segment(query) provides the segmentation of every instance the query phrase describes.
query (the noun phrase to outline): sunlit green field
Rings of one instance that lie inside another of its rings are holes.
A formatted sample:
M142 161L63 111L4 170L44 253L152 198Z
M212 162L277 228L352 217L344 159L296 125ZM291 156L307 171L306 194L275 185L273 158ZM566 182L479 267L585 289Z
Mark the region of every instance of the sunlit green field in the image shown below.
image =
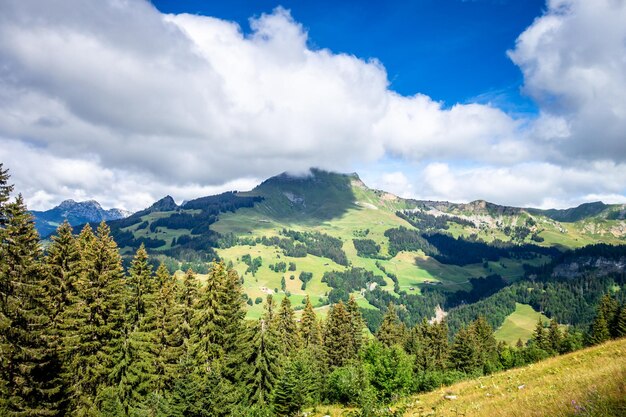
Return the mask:
M546 316L534 310L530 305L517 303L515 311L508 316L500 328L495 331L495 336L497 340L501 340L512 345L521 339L524 343L531 337L539 319L541 318L542 322L546 323L550 320Z

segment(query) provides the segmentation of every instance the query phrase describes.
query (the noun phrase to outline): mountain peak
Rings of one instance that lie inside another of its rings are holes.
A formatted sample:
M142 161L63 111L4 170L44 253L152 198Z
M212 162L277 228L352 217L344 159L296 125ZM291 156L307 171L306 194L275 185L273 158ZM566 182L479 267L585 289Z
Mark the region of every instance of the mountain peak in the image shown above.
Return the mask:
M148 208L148 210L153 211L170 211L177 210L178 206L175 201L170 195L166 195L166 196L157 201Z

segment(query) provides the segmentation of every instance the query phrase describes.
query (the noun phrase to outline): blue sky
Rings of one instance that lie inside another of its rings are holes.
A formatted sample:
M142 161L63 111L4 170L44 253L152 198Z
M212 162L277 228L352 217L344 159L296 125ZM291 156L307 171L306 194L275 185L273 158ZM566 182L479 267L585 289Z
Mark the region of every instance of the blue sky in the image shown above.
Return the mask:
M506 51L514 47L517 36L539 16L545 8L544 0L426 0L404 1L261 1L239 0L221 2L164 0L153 0L153 4L163 13L189 13L212 16L237 22L245 33L250 33L249 19L271 11L279 5L289 9L294 19L304 25L309 35L309 45L313 48L328 48L335 52L352 54L365 59L379 59L387 70L391 89L405 95L423 93L448 105L477 101L494 101L512 111L536 112L536 105L519 91L524 79L520 70L506 55Z
M168 193L178 201L235 189L243 191L280 172L306 173L310 167L360 174L367 184L406 197L464 202L480 199L513 206L568 207L591 201L626 202L626 1L604 0L432 0L369 2L292 1L54 0L4 0L0 8L0 161L11 170L13 181L32 209L47 209L70 197L75 200L97 199L103 206L139 210Z

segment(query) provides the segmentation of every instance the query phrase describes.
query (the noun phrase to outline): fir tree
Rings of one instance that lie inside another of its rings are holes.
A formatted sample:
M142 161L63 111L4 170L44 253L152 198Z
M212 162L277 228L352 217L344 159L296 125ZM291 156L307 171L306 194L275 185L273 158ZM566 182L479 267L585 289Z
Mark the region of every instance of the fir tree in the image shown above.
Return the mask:
M181 310L181 337L185 347L184 350L187 351L190 337L191 337L191 328L194 316L197 308L197 304L199 296L199 285L195 275L191 269L188 269L184 276L182 284L179 288L179 292L177 296L179 305Z
M376 334L377 339L386 346L389 347L396 344L403 345L405 334L405 329L396 312L394 304L390 303L385 314L381 325Z
M455 336L454 342L451 348L451 353L450 358L455 369L469 374L474 372L480 368L480 360L479 347L473 332L468 328L461 328Z
M276 320L276 330L278 338L278 342L282 349L283 355L287 356L296 352L300 345L299 334L297 330L297 327L294 316L294 312L291 306L291 303L288 297L284 297L281 302L280 308Z
M131 263L126 288L127 293L125 307L126 319L124 325L124 341L122 345L122 358L114 367L115 380L119 380L119 392L122 404L126 413L134 414L144 403L156 380L156 370L154 366L156 359L156 348L157 344L155 314L155 293L156 286L152 272L152 268L148 261L148 254L142 244Z
M195 372L205 391L202 397L205 409L217 414L227 413L236 400L232 384L235 378L234 370L238 367L238 362L241 358L241 345L245 313L239 278L233 270L227 270L224 264L220 262L213 265L207 277L207 284L201 290L196 312L192 325L193 331L191 339L191 354L196 368Z
M431 324L424 318L422 322L414 327L411 331L405 345L407 352L414 355L416 368L421 371L426 372L437 370L441 371L446 369L449 355L448 330L445 321Z
M300 334L303 345L305 348L313 345L317 346L321 345L321 330L309 297L307 294L306 298L306 302L300 322Z
M342 301L332 306L329 312L324 328L324 347L329 367L331 368L343 366L348 360L356 358L353 341L350 336L353 330L351 318Z
M365 325L359 308L353 295L350 295L349 300L346 306L346 309L350 317L351 323L351 331L350 336L352 340L354 354L358 355L363 345L363 333Z
M599 344L605 342L610 339L610 334L608 324L604 316L604 311L602 308L598 308L597 314L595 318L591 327L590 343L594 345Z
M623 304L620 308L618 312L615 317L615 322L613 327L613 331L614 337L619 338L626 336L626 304Z
M539 318L535 327L532 338L533 342L536 347L545 351L549 351L549 343L542 319Z
M558 322L553 318L550 322L549 328L547 336L547 343L550 347L550 351L557 354L561 351L561 345L563 337L558 325Z
M270 403L272 393L280 372L280 364L281 350L277 342L277 336L273 326L269 325L268 321L268 315L267 313L258 321L256 325L247 332L249 336L249 341L246 345L248 349L245 355L245 364L240 369L240 373L238 379L241 383L245 394L244 401L247 405L253 406L257 405L262 406Z
M156 343L155 358L155 390L157 394L164 395L173 391L177 374L178 364L183 352L181 327L182 319L182 310L176 299L176 280L168 271L164 264L161 264L156 272L157 289L154 314L155 320Z
M97 408L97 399L99 388L116 384L111 369L122 360L122 334L124 318L124 276L117 246L110 235L110 229L103 221L99 226L95 238L87 226L81 232L78 241L81 252L80 274L76 282L76 296L64 313L65 329L64 345L66 354L65 373L70 395L70 405L69 414L77 416L91 415Z
M41 262L42 253L33 220L20 194L13 203L3 204L4 216L2 251L0 309L0 389L0 414L4 416L55 416L61 413L63 389L59 366L58 351L49 343L53 334L50 324L50 317L53 306L46 290L45 274ZM0 168L0 184L6 181L6 172ZM7 190L0 188L0 194Z
M485 373L491 373L498 367L498 359L497 342L494 336L493 329L486 320L484 316L479 316L470 326L470 330L473 334L477 344L480 364L484 369Z

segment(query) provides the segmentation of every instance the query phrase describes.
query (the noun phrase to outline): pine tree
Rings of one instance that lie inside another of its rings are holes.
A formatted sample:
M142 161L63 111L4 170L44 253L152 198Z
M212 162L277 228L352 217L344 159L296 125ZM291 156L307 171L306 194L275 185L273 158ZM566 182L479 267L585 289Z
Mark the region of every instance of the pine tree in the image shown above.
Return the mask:
M610 334L608 325L606 320L604 316L604 310L599 307L597 313L596 317L592 324L590 338L590 343L594 345L599 344L605 342L610 339Z
M563 337L558 325L558 322L553 318L550 322L549 328L547 336L547 343L550 347L550 351L557 354L561 351L561 345Z
M484 316L479 316L470 326L470 330L473 334L478 346L479 362L483 368L485 373L492 373L498 366L498 359L497 342L494 336L493 329Z
M615 315L618 311L619 305L616 299L611 296L611 295L607 293L602 296L599 304L598 309L602 311L603 316L609 326L609 331L611 325L614 321Z
M155 367L156 380L154 390L162 396L173 391L178 373L178 364L183 352L183 341L180 327L182 322L182 310L176 299L176 280L168 271L164 264L161 264L156 272L157 290L155 302L155 330L156 334Z
M396 344L402 345L404 343L405 333L405 329L396 312L394 304L390 303L385 314L381 325L376 334L377 339L386 346L389 347Z
M450 358L455 369L469 374L474 372L481 367L480 360L479 347L473 332L468 328L461 328L455 336L454 342L451 348L451 353Z
M80 255L75 238L72 234L73 230L68 222L64 221L57 229L56 234L52 236L45 261L46 290L50 301L49 348L54 350L54 355L59 359L56 367L59 377L63 382L63 394L65 398L67 388L65 378L61 378L62 368L62 363L69 359L65 354L65 347L63 343L66 337L64 319L66 310L76 298L77 293L76 284L80 269Z
M307 294L306 298L306 302L300 322L300 336L304 347L306 348L313 345L317 346L321 346L321 329L309 297Z
M77 292L76 284L79 274L81 260L78 246L75 238L73 234L73 229L66 219L57 229L56 234L51 237L51 243L48 248L47 255L45 261L48 286L48 291L52 304L52 309L51 313L52 325L55 329L59 329L64 312L68 306L75 297Z
M154 366L156 359L156 348L157 344L155 314L155 294L156 286L152 272L152 268L148 261L148 255L143 245L141 245L132 261L126 284L125 311L126 319L124 325L124 329L121 360L116 364L113 370L115 380L119 381L118 386L120 399L126 413L134 414L134 410L140 409L154 387L156 380L156 370Z
M63 389L56 349L51 344L50 313L52 309L52 303L46 290L45 272L41 263L42 253L33 220L20 194L13 203L4 204L6 200L2 197L0 202L3 206L2 266L0 278L0 353L0 414L4 416L55 416L61 413ZM0 168L0 185L6 181L6 172ZM1 195L8 188L0 188Z
M448 341L448 329L445 321L431 324L424 318L423 321L412 329L408 337L405 346L405 350L410 354L414 355L416 368L421 371L426 372L437 370L442 371L446 369L448 361L450 347Z
M614 332L614 337L619 338L626 336L626 304L623 304L616 315L614 327L613 326Z
M547 351L549 350L549 344L542 319L539 318L536 325L535 329L533 333L533 338L534 345L540 349Z
M249 337L249 342L245 344L248 348L245 354L245 363L240 369L240 373L238 379L241 383L245 394L244 401L246 404L251 406L258 405L262 406L270 403L271 397L280 372L280 365L281 349L277 342L277 336L273 326L269 325L268 320L269 314L266 313L247 333Z
M199 285L194 272L190 269L188 269L184 276L183 281L181 286L177 287L179 291L177 295L178 302L181 310L181 336L184 346L185 353L188 349L189 340L191 336L191 328L194 316L197 309L197 305L199 297Z
M353 329L351 318L342 302L341 301L331 307L324 327L324 340L323 340L326 357L330 368L339 367L344 365L348 360L356 358L353 341L350 335Z
M350 295L346 308L351 320L351 332L350 337L352 338L352 342L355 356L357 356L361 350L363 345L363 333L365 325L364 321L361 314L359 307L353 295Z
M99 225L96 237L86 225L77 240L81 251L80 274L76 282L76 296L64 313L65 338L64 343L66 356L65 373L70 395L70 403L69 414L77 416L84 416L94 413L97 407L98 390L116 383L111 374L112 368L122 360L122 335L124 319L124 275L117 246L110 235L110 228L103 222Z
M207 277L207 284L201 290L196 313L192 322L191 353L196 369L196 376L206 390L202 397L205 409L217 414L228 413L230 409L236 400L233 384L238 363L241 359L245 309L239 279L235 271L227 270L224 263L220 262L213 265Z
M300 345L299 334L297 330L297 325L295 321L293 309L291 307L291 303L288 297L284 297L281 302L280 308L276 320L276 329L279 346L281 346L283 355L287 356L296 352Z
M290 360L287 364L283 373L278 381L274 390L273 401L273 407L277 416L283 417L289 417L297 415L307 402L307 395L310 387L309 383L307 370L304 363L298 360Z

